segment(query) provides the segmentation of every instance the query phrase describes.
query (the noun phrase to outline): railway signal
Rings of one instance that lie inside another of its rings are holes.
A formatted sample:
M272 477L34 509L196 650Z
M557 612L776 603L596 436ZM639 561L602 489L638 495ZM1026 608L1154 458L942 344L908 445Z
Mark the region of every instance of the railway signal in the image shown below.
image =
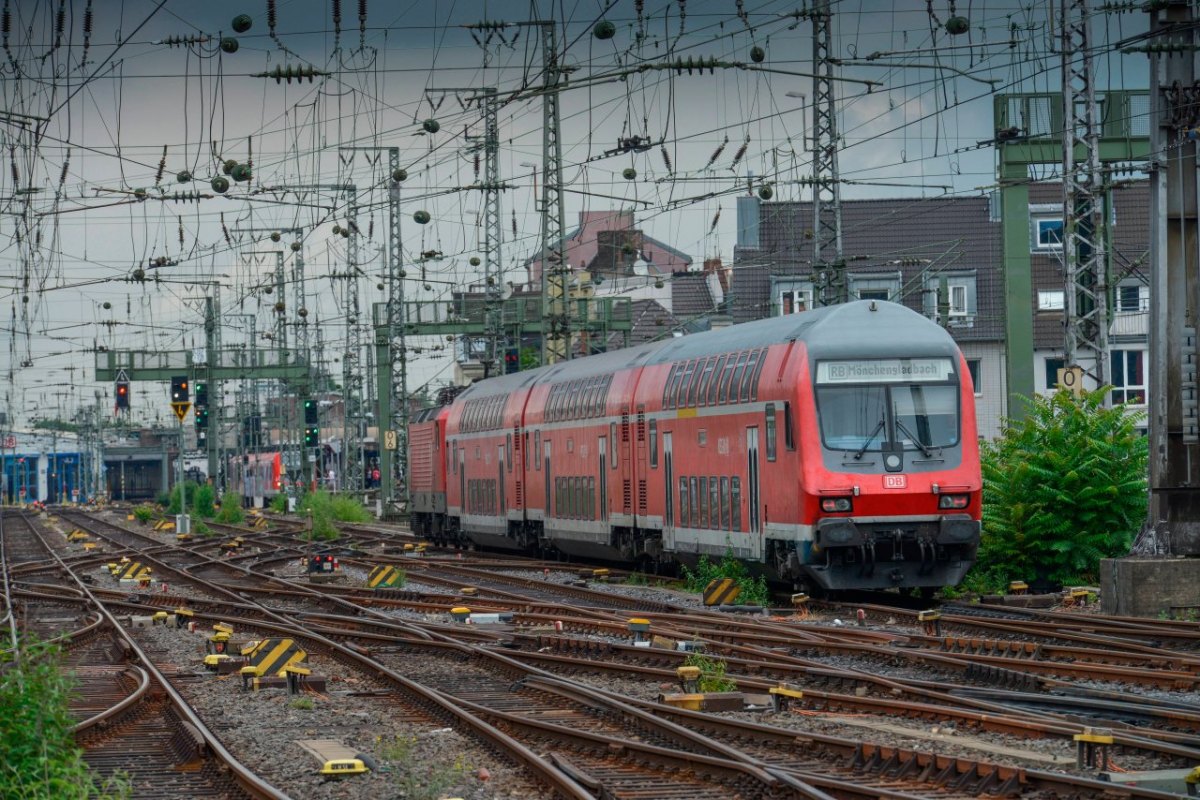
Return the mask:
M190 396L189 383L186 376L173 376L171 379L171 400L172 404L185 404L190 403Z
M128 410L130 398L130 383L128 373L123 369L118 372L116 376L114 396L115 396L115 406L117 410Z

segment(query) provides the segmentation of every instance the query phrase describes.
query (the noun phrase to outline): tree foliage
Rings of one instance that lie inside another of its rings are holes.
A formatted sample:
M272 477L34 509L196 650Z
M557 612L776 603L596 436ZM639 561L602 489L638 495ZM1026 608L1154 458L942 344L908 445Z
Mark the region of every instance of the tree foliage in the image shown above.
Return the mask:
M1143 415L1130 413L1124 407L1104 408L1105 388L1076 397L1065 390L1029 401L1026 419L1010 423L999 440L984 444L981 452L984 490L982 541L972 578L979 588L994 589L1018 579L1041 579L1063 584L1094 581L1100 559L1125 554L1146 515L1148 443L1135 427Z

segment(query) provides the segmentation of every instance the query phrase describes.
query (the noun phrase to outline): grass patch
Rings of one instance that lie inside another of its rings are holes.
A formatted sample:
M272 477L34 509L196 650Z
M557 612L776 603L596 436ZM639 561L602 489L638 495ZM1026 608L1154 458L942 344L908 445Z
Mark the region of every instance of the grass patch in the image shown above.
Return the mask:
M148 505L140 505L133 508L132 513L137 521L143 523L147 523L152 520L156 513L154 508Z
M312 710L314 707L314 703L312 699L303 697L294 700L289 704L291 708L299 710Z
M276 494L271 500L269 504L269 508L276 513L282 514L287 512L287 496L283 494Z
M474 768L459 756L451 762L416 757L414 752L418 739L414 736L397 736L389 740L377 739L377 753L383 759L395 765L397 774L397 785L401 796L410 800L436 800L445 796L449 790L454 789L457 795L473 777Z

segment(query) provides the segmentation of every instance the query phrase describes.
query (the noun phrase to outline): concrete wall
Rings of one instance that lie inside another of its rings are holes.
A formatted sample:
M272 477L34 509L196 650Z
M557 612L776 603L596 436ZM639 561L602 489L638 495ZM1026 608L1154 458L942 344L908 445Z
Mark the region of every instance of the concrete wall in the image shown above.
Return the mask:
M1155 617L1162 615L1183 619L1193 619L1195 614L1200 614L1200 559L1157 557L1131 557L1118 559L1105 559L1101 561L1101 600L1103 613L1132 616Z
M1000 435L1002 417L1006 414L1005 406L1007 391L1005 380L1004 347L1000 342L958 342L965 358L972 360L977 358L980 362L980 379L975 389L976 394L975 399L977 422L979 436L985 439L994 439Z

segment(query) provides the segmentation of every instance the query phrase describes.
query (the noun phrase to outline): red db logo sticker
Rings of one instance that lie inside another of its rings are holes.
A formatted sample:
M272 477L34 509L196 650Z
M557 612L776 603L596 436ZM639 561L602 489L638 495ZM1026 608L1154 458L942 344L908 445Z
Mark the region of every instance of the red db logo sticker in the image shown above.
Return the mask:
M886 489L903 489L907 488L907 479L906 475L900 474L895 475L883 475L883 487Z

